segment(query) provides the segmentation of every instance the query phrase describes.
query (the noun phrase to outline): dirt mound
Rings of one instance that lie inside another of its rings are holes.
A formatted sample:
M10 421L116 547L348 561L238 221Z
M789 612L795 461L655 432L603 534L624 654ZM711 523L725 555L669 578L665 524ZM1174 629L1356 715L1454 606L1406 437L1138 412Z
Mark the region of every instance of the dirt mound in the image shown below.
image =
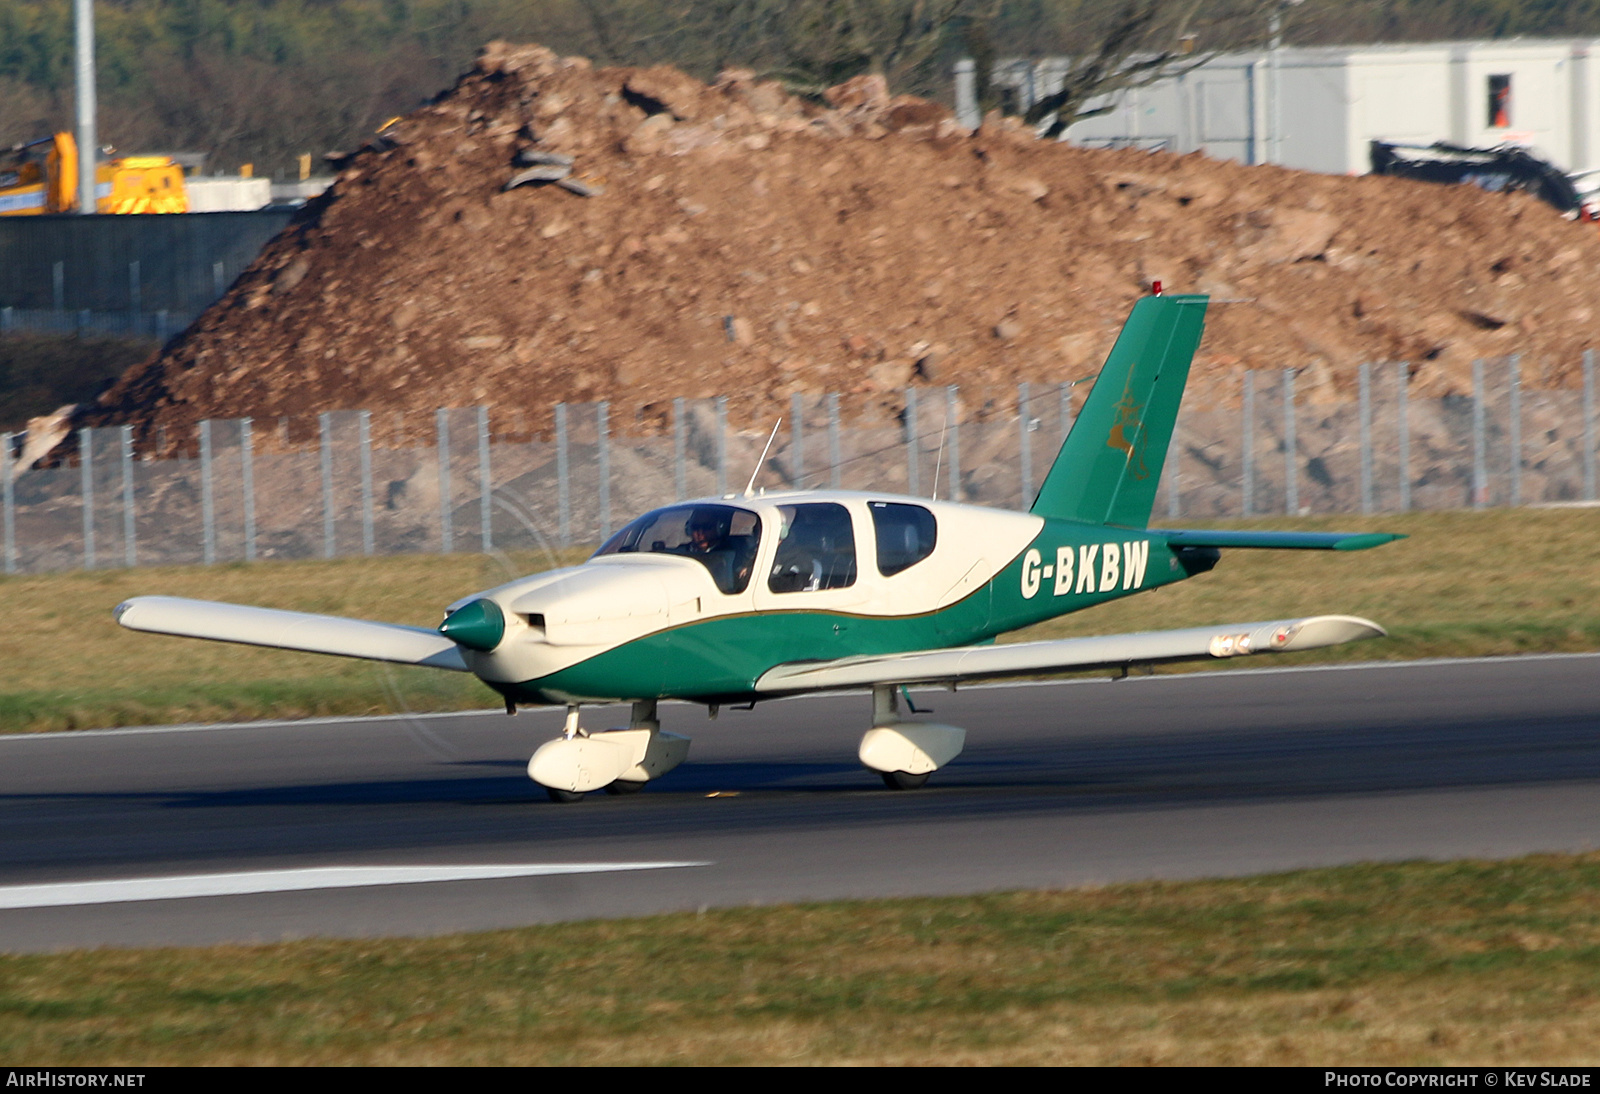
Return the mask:
M1421 395L1470 390L1471 359L1520 351L1528 383L1569 383L1596 329L1600 236L1528 198L1376 177L1346 178L1140 151L1092 151L1042 141L998 118L969 134L934 103L888 96L881 82L865 77L830 91L826 108L734 71L707 86L670 68L599 69L541 48L492 44L452 91L388 128L176 344L123 377L84 424L135 423L181 437L200 418L291 415L343 407L415 413L441 406L492 405L497 432L515 421L542 428L554 402L612 399L614 420L663 421L674 396L727 395L735 419L771 421L795 391L874 393L891 408L904 385L953 383L998 393L1014 382L1075 379L1094 372L1134 298L1157 278L1170 289L1208 291L1214 299L1199 376L1226 380L1246 368L1302 368L1311 399L1349 393L1359 361L1411 360Z

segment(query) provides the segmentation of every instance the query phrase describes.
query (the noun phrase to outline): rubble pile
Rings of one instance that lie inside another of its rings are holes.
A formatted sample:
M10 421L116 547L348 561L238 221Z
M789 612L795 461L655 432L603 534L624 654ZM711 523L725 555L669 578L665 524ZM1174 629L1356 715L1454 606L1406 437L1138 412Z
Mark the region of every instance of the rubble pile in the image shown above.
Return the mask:
M825 107L733 70L709 86L670 68L603 68L538 47L492 43L450 92L385 128L184 336L124 376L80 424L137 423L144 437L189 435L200 418L287 416L350 408L418 414L442 406L491 405L497 432L514 420L542 429L555 402L611 399L616 422L664 423L674 397L728 396L731 417L751 423L785 413L792 393L850 392L893 408L907 384L956 384L975 392L1092 375L1134 299L1158 279L1171 291L1207 291L1215 302L1197 365L1198 390L1233 391L1242 369L1296 368L1310 400L1348 399L1360 361L1409 360L1419 396L1470 391L1472 359L1520 352L1529 386L1571 385L1600 322L1600 235L1529 198L1387 178L1331 176L1136 150L1088 150L1037 140L1016 122L993 118L971 133L935 103L888 95L881 80L864 76L829 92Z

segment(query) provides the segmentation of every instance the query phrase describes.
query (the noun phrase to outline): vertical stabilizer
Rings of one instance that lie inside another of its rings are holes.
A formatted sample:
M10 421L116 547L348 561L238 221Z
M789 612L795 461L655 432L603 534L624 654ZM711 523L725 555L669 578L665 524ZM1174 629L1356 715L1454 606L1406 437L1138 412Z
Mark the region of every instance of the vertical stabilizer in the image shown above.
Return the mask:
M1043 517L1140 527L1147 525L1194 353L1202 336L1208 296L1200 295L1145 296L1136 303L1030 510Z

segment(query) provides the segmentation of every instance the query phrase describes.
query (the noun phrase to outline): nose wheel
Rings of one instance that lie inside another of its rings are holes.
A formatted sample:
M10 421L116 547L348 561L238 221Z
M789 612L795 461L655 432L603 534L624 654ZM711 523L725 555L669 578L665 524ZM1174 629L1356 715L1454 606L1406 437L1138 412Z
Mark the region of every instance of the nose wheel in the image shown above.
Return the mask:
M578 727L578 705L569 706L564 735L539 747L528 763L529 778L544 787L551 802L575 803L592 791L604 789L610 795L636 794L646 783L672 770L687 756L689 739L660 731L655 700L635 701L629 728L589 733Z
M902 771L885 771L880 773L885 786L892 790L914 790L923 787L929 780L931 772L912 774Z

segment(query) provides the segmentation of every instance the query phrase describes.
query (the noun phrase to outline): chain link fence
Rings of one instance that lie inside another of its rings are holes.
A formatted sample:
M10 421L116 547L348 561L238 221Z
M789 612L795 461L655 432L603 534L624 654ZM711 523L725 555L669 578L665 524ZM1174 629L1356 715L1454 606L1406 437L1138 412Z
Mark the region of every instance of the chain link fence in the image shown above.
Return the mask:
M161 437L149 453L137 451L130 428L80 429L75 463L25 470L17 459L20 437L0 434L4 573L360 555L557 548L598 543L633 516L671 500L756 489L829 487L910 494L1005 508L1028 508L1081 406L1088 384L1022 384L1013 390L911 387L886 412L882 397L796 394L778 430L730 426L725 399L675 400L666 422L620 421L607 403L559 404L544 432L522 429L521 414L483 407L438 410L426 422L392 413L330 412L305 419L203 421L190 439ZM1298 390L1295 372L1255 371L1187 393L1152 516L1155 524L1278 514L1366 513L1594 501L1596 494L1593 354L1585 353L1582 390L1528 390L1517 356L1475 362L1473 394L1423 399L1411 393L1405 364L1362 365L1354 401Z

